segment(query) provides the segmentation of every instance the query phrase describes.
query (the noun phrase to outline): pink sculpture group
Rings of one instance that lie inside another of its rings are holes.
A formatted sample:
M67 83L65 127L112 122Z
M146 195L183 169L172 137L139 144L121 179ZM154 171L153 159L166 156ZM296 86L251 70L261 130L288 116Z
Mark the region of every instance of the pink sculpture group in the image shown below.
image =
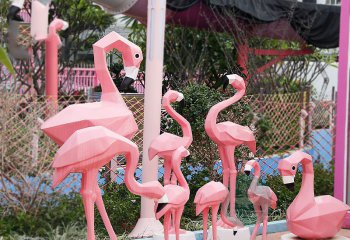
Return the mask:
M287 225L290 232L301 238L310 239L322 239L334 237L341 227L349 207L341 201L331 196L327 195L315 197L314 194L314 174L312 160L311 156L301 151L297 151L287 158L283 159L279 162L278 169L283 179L283 183L287 185L289 188L294 189L294 178L298 168L298 164L301 163L303 176L300 191L292 203L287 210Z
M180 229L180 224L185 205L190 197L190 189L181 170L181 160L189 155L189 148L193 140L190 123L182 116L174 110L171 104L183 100L184 96L177 91L169 90L163 97L163 106L167 113L182 127L183 137L168 133L157 136L150 145L148 152L150 161L156 156L164 158L164 187L157 180L141 184L135 180L134 174L138 165L139 157L138 147L130 140L138 128L132 113L128 108L113 82L108 70L106 60L106 53L115 48L122 54L126 76L121 87L126 89L136 78L142 59L142 53L139 47L112 31L93 45L96 72L102 86L102 97L100 102L71 105L55 115L42 124L43 131L60 146L53 163L54 172L53 187L57 186L72 172L82 173L81 191L87 222L88 240L94 240L94 204L96 204L111 239L117 239L105 209L97 179L100 168L109 162L115 155L126 155L125 184L132 193L152 199L155 203L155 214L157 219L164 217L164 238L168 240L170 233L175 233L177 240L187 231ZM249 128L228 121L217 123L219 112L240 100L244 96L246 87L244 81L240 76L233 74L224 78L236 91L235 95L228 99L213 106L210 110L205 121L205 129L209 137L217 144L223 169L223 183L211 181L199 189L195 196L196 214L203 213L203 238L207 239L207 226L209 210L211 208L212 217L213 239L217 240L217 226L233 229L233 236L243 225L235 212L235 199L237 170L234 155L235 148L242 144L246 144L255 155L256 149L256 141L253 133ZM297 152L289 157L280 161L278 168L285 184L289 186L293 184L299 161L303 167L303 180L300 192L288 209L287 214L287 224L290 231L301 238L322 238L333 237L339 230L349 207L331 196L314 197L313 184L313 170L311 156L302 152ZM263 222L263 239L266 240L268 215L268 207L276 209L277 197L269 187L257 185L260 175L260 165L256 160L246 162L244 169L248 176L254 168L254 178L248 190L248 198L252 202L257 215L257 221L250 239L255 239L259 227ZM217 215L221 203L221 219L217 222ZM226 216L230 205L230 216Z

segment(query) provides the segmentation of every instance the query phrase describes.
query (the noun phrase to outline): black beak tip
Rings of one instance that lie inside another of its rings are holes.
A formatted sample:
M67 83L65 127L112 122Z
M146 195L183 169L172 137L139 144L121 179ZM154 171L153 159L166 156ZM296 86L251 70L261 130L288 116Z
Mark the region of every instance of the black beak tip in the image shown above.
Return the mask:
M250 175L250 171L246 170L244 171L247 176L249 176Z
M130 88L132 83L134 83L135 80L129 77L125 77L122 82L120 86L120 90L123 91L125 91L129 89Z
M223 81L223 90L227 90L226 89L229 83L229 80L227 76L225 75L223 78L222 83Z
M158 203L157 210L156 208L156 213L160 212L167 204L168 203Z
M234 237L237 233L237 231L235 229L233 232Z
M289 183L287 184L284 185L291 191L294 191L295 189L295 184L293 183Z

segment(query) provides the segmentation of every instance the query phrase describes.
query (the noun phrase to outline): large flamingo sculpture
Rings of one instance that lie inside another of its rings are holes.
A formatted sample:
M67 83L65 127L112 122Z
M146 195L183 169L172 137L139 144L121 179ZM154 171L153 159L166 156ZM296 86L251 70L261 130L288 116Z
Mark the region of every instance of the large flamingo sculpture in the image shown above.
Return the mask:
M163 186L167 197L167 203L161 203L156 201L156 219L160 219L164 214L164 234L165 240L169 240L169 231L171 227L171 214L174 213L174 226L175 230L176 240L179 240L180 232L180 227L181 217L184 209L184 205L187 203L190 194L190 190L186 180L181 171L181 160L189 155L189 151L183 146L181 146L173 152L171 158L171 162L173 171L180 185L170 184Z
M102 97L100 102L80 104L71 105L66 108L54 116L45 121L41 127L43 131L59 145L62 145L76 130L92 126L103 126L129 139L131 139L138 128L132 113L127 107L122 97L113 82L107 67L106 58L106 53L115 48L122 53L124 68L126 72L126 76L121 87L126 89L138 73L138 69L142 60L142 53L139 47L121 36L115 32L111 32L93 45L95 68L97 76L101 83L102 89Z
M109 235L111 239L117 239L105 209L99 187L97 182L98 172L100 168L106 164L116 155L125 154L126 158L125 183L128 188L132 193L154 199L161 202L162 197L166 198L164 189L158 181L154 181L141 184L134 179L134 174L138 164L139 155L138 148L135 144L126 138L104 127L98 126L78 130L72 134L60 148L55 157L53 164L54 172L53 187L56 187L60 182L64 180L69 173L74 172L78 172L82 173L82 186L80 192L82 196L86 216L88 232L87 238L90 240L95 240L94 227L94 202L96 204Z
M225 76L227 82L237 90L236 94L232 97L215 105L210 109L205 121L205 129L208 135L218 146L219 153L223 169L223 183L227 188L230 182L230 216L236 219L237 224L242 225L242 224L236 215L235 207L236 181L237 171L234 156L234 151L237 145L246 144L255 155L256 149L256 141L253 132L248 127L239 125L228 121L219 123L216 123L219 112L240 100L245 95L245 84L243 79L239 76L235 74ZM219 225L223 227L228 227L221 223Z
M267 234L268 210L269 206L270 207L275 210L277 203L277 197L270 187L266 186L258 186L258 181L260 177L260 166L258 162L254 160L251 160L246 163L244 170L248 177L252 169L254 169L254 178L248 190L248 198L253 204L257 217L257 221L251 236L251 240L255 239L259 228L261 223L263 223L263 233L262 231L263 240L266 240Z
M172 90L168 90L162 99L162 104L167 113L177 121L181 127L183 133L183 137L175 136L177 135L167 133L163 133L155 138L151 143L148 151L149 155L149 159L153 159L157 155L164 159L164 186L170 184L177 184L176 174L172 174L172 157L175 150L182 146L187 150L192 142L192 133L190 123L183 117L172 108L171 103L176 101L180 102L183 98L183 94ZM176 215L172 214L171 221L171 228L169 233L174 233L174 221ZM186 231L181 229L179 233L185 233Z
M220 204L225 204L221 208L221 218L224 224L234 228L234 235L236 234L237 230L236 224L227 219L226 215L226 211L228 207L229 201L229 192L226 186L219 182L211 181L200 188L197 192L194 201L196 205L196 216L203 212L203 239L206 240L207 238L207 225L208 219L209 209L212 208L212 222L213 236L213 240L217 240L217 217Z
M302 181L300 190L298 194L287 210L287 222L288 230L299 237L305 239L322 239L334 237L341 227L348 210L349 210L349 206L345 204L341 201L329 195L314 197L314 176L313 165L311 156L301 151L297 151L290 156L280 161L278 165L278 168L285 184L290 188L294 188L294 179L299 163L302 163Z

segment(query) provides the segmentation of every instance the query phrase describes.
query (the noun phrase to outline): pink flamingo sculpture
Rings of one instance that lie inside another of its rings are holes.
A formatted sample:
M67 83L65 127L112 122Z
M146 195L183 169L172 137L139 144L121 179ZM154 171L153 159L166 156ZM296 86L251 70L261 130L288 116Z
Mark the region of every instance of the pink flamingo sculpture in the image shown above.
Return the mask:
M226 215L226 211L228 207L229 201L229 192L226 186L219 182L211 181L200 188L197 192L194 201L196 205L196 216L203 212L203 239L206 240L207 238L207 227L208 217L210 206L212 209L212 220L213 236L213 240L217 240L217 217L220 204L224 203L223 204L220 215L222 220L226 225L234 228L234 235L236 234L237 230L236 224L227 219Z
M171 214L174 213L174 226L175 230L176 240L179 240L180 231L180 227L181 217L184 209L184 205L187 203L190 194L190 190L186 180L181 171L181 160L189 155L189 151L183 146L181 146L174 151L171 157L171 166L178 181L180 185L170 184L163 186L167 197L166 203L161 203L158 201L156 201L156 207L155 205L156 213L156 220L160 219L164 214L164 232L165 240L169 240L169 232L171 225Z
M248 177L252 169L254 169L254 178L248 190L248 198L253 204L257 217L257 221L252 234L251 240L255 239L259 228L261 223L263 222L263 240L266 240L267 231L268 213L268 208L276 209L277 203L277 197L270 187L266 186L257 186L260 175L260 166L258 162L254 160L251 160L246 163L244 171Z
M280 161L278 165L278 169L283 179L283 183L290 189L294 189L294 179L299 163L302 163L302 181L300 190L298 194L287 210L287 224L289 231L301 238L306 239L322 239L334 237L341 227L348 210L349 210L349 206L345 204L341 201L329 195L314 197L314 176L313 165L311 156L301 151L297 151L290 156Z
M100 168L106 164L116 155L121 154L125 154L126 158L125 183L129 190L135 194L155 199L161 202L162 197L166 198L164 189L158 181L153 181L142 184L138 183L134 178L134 174L137 167L139 156L138 147L128 139L102 126L95 126L78 130L70 136L57 152L53 164L54 172L53 187L55 187L66 178L69 173L74 172L78 172L82 173L82 187L80 192L82 196L86 216L88 232L87 238L90 240L95 240L94 227L94 202L96 204L109 235L111 239L117 239L105 209L99 187L97 182L98 172Z
M236 222L240 225L242 224L236 215L235 206L236 184L237 169L235 164L234 153L235 147L242 144L246 144L255 155L256 149L256 141L253 132L248 127L239 125L228 121L219 123L216 123L219 112L240 100L244 96L246 87L243 79L239 76L235 74L225 76L225 80L237 90L236 94L232 97L215 105L210 109L205 121L205 129L208 135L218 146L219 153L223 169L223 183L227 188L230 181L230 211L231 217L236 218ZM221 222L219 222L219 226L229 228Z
M115 32L111 32L93 45L95 68L97 76L101 83L102 89L102 97L100 102L80 104L71 105L66 108L54 116L48 119L41 127L43 131L59 145L62 145L76 130L93 126L103 126L129 139L131 139L138 128L132 113L127 107L122 97L113 82L107 67L106 58L106 53L115 48L122 53L123 60L126 76L121 86L123 89L128 87L137 76L139 66L142 60L142 53L139 47L121 36Z
M172 157L175 150L182 146L187 150L193 140L192 135L190 123L183 117L172 108L171 103L176 101L180 102L183 98L183 94L169 89L163 97L162 104L167 113L177 121L181 127L183 133L183 137L180 137L173 134L164 133L156 137L151 143L148 151L149 155L149 159L153 159L157 155L164 159L164 186L170 184L177 184L177 180L175 175L173 173L171 181L170 180L172 172ZM172 214L171 223L171 228L170 233L174 233L174 222L175 216L176 215ZM186 231L181 229L179 233L185 233Z

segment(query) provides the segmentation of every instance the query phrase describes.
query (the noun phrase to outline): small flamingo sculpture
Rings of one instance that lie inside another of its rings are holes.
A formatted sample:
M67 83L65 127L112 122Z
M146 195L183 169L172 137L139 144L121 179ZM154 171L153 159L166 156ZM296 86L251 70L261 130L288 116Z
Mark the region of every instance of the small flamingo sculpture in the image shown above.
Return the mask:
M283 183L290 188L294 188L294 179L299 163L302 163L302 181L300 190L298 194L287 210L287 222L288 230L299 237L305 239L322 239L334 237L341 227L348 210L349 210L349 206L345 204L341 201L329 195L314 197L314 176L313 165L311 156L301 151L297 151L290 156L280 161L278 165L278 169L283 179Z
M223 183L227 188L230 182L230 216L236 219L237 225L242 225L241 221L237 218L235 208L236 182L237 171L234 156L234 151L237 145L246 144L255 155L256 149L256 141L253 132L246 126L242 126L228 121L219 123L216 123L219 112L240 100L244 96L246 87L243 79L239 76L235 74L227 75L225 80L237 90L236 94L232 97L215 105L210 109L205 121L205 129L208 135L218 146L219 153L223 169ZM219 226L228 228L226 225L219 221Z
M181 145L179 148L174 151L171 157L171 166L178 181L180 185L169 184L163 187L165 191L167 198L167 203L161 203L157 200L155 205L156 213L156 220L160 219L164 214L164 234L165 240L169 240L169 231L171 227L171 214L174 214L174 226L175 230L176 240L179 240L180 234L180 227L181 217L184 209L184 205L187 203L190 194L190 190L186 180L181 171L181 160L189 155L189 151Z
M260 177L260 166L258 162L254 160L251 160L246 163L244 170L248 177L252 169L254 169L254 178L248 190L248 198L253 204L257 217L257 221L250 239L253 240L255 239L259 228L261 223L263 223L263 231L262 235L264 240L266 240L267 232L268 212L268 208L270 207L275 210L277 203L277 197L270 187L266 186L258 186L258 181Z
M156 137L151 143L148 151L149 155L149 159L153 159L157 155L164 159L164 186L171 184L177 184L176 175L172 173L172 157L175 150L182 146L187 150L192 142L192 133L190 123L183 117L172 108L171 103L183 100L183 94L169 89L163 97L162 104L167 113L177 121L181 127L183 133L183 137L180 137L173 134L164 133ZM174 233L174 221L176 215L172 214L171 221L171 228L169 233ZM186 231L181 229L179 233L185 233Z
M228 207L229 201L229 192L226 186L219 182L211 181L200 188L197 192L194 201L196 205L196 216L203 212L203 239L206 240L207 238L207 227L208 217L210 206L212 209L212 222L213 236L213 240L217 240L217 217L220 204L224 204L221 208L221 218L224 224L234 228L234 235L236 234L237 230L236 224L232 223L231 221L227 219L226 215L226 211Z
M135 79L138 73L138 69L142 60L142 53L139 47L134 44L115 32L111 32L97 42L93 45L95 68L97 76L101 83L102 89L102 97L100 102L79 104L70 105L54 116L45 121L41 128L51 139L59 145L62 145L76 130L93 126L103 126L129 139L131 139L138 128L132 113L126 105L121 95L113 82L107 67L106 58L106 53L115 48L122 53L124 68L126 72L126 76L122 84L121 88L127 88L132 81L131 79Z
M125 184L132 193L154 199L166 198L164 189L158 181L153 181L142 184L138 183L134 178L134 174L137 167L139 156L138 147L132 142L126 138L111 131L104 127L96 126L78 130L68 138L66 142L61 146L56 155L53 164L54 172L53 187L55 187L66 178L69 173L74 172L78 172L82 173L82 187L80 192L82 196L86 216L88 233L87 240L95 240L94 227L94 202L96 204L109 235L111 239L116 240L117 238L111 224L105 209L102 198L100 189L97 182L98 173L100 168L106 164L116 155L121 154L126 154Z

